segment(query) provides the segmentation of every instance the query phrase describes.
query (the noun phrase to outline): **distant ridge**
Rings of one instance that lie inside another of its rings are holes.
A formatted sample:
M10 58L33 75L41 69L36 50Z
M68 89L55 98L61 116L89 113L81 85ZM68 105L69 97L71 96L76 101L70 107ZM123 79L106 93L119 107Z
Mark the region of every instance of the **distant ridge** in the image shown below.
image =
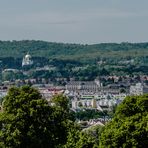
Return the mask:
M21 58L29 51L30 54L34 57L45 57L49 59L65 59L86 60L95 60L98 58L112 58L117 57L115 58L133 57L137 57L148 56L148 42L140 43L130 43L126 42L120 43L104 43L88 45L78 44L65 43L47 42L43 41L27 40L23 40L21 41L0 41L0 58L11 57L17 58Z

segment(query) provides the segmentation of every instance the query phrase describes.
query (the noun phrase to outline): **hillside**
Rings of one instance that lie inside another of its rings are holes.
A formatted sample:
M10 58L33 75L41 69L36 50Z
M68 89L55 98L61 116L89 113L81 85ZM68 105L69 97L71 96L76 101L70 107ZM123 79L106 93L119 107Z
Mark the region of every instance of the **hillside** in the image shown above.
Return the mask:
M21 41L0 41L0 58L12 57L17 58L21 58L28 52L34 57L45 57L49 59L55 59L53 58L61 59L82 60L95 60L101 58L118 58L139 57L143 57L148 56L148 43L119 43L121 44L113 43L105 43L90 45L71 44L57 43L40 41L28 40L25 40Z
M105 43L90 45L73 44L55 43L40 41L33 41L26 40L22 41L0 41L0 80L2 79L4 81L18 79L25 79L27 76L20 73L18 75L10 73L4 73L3 70L12 68L20 70L24 70L24 67L22 67L22 59L24 55L28 52L32 55L33 64L25 70L31 70L26 78L52 78L53 81L56 78L74 78L78 80L94 80L96 77L104 75L116 75L120 76L129 75L148 75L148 43L119 43L121 44L113 43ZM45 67L49 70L45 70L44 68Z

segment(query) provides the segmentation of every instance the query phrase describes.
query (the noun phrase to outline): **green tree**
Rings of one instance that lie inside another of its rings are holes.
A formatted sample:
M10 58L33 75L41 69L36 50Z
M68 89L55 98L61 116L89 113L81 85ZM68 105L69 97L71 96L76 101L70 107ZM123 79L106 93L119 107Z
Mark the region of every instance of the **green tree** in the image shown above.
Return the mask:
M142 96L135 96L127 97L117 109L114 117L112 121L106 126L104 131L101 135L101 139L100 147L103 148L107 148L105 147L112 148L118 148L122 147L127 148L132 147L139 148L143 148L148 146L148 95L144 95Z
M10 71L11 72L2 72L2 80L5 81L10 81L14 79L14 72Z
M65 144L64 148L93 148L97 147L96 142L95 136L94 138L92 135L85 132L83 132L79 130L72 128L73 129L69 131L69 133L66 145Z
M65 143L64 148L76 148L76 145L80 138L80 127L78 125L74 124L72 124L73 127L69 129L67 139L66 145Z
M52 115L54 122L54 126L53 130L54 128L55 143L60 147L65 144L67 140L67 136L70 129L73 128L72 123L73 125L71 113L69 107L68 102L69 102L68 98L62 95L57 95L52 98L52 102L54 105L52 107L54 111L52 114Z
M54 145L53 133L52 128L52 124L53 124L51 119L52 109L53 108L49 107L48 102L42 98L38 91L28 86L23 86L25 87L17 88L11 88L8 93L8 95L4 98L3 105L4 113L3 111L0 115L0 146L3 147L30 147L49 147L53 145Z
M52 99L52 103L54 103L56 107L58 107L67 113L68 111L69 113L69 104L68 106L69 102L69 101L67 97L62 95L55 95Z
M17 88L15 87L10 89L7 96L4 98L3 105L4 112L0 113L0 130L1 128L0 135L0 146L9 147L54 147L60 147L65 144L67 140L67 136L70 130L75 129L73 120L72 122L73 117L71 114L68 103L68 98L62 95L57 95L52 98L53 106L49 106L48 102L44 99L43 99L38 91L28 86L23 86L25 87Z
M75 127L74 125L72 129L71 127L71 131L70 129L68 134L67 141L67 142L64 147L65 148L94 148L98 147L99 143L99 138L101 134L101 133L103 130L103 126L98 125L91 127L85 128L87 129L80 130L80 128L76 125Z
M49 106L48 102L42 98L41 94L35 89L28 86L24 86L20 88L14 87L9 90L8 95L4 98L3 105L3 111L0 115L0 147L23 147L28 148L33 147L42 148L50 147L54 148L61 147L66 143L68 134L70 130L74 129L74 122L71 120L72 118L68 103L68 98L62 95L57 95L52 98L53 106Z
M87 133L83 132L80 133L80 138L78 142L76 144L76 148L96 148L97 147L96 142L94 137Z

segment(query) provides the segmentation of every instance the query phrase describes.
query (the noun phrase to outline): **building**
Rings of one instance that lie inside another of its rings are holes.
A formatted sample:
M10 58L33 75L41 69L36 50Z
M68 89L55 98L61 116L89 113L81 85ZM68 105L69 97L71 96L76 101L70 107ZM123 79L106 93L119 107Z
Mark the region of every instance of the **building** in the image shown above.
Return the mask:
M86 100L72 100L72 108L75 109L85 109L83 108L92 109L96 109L101 111L106 110L111 110L112 107L117 104L117 100L113 99L112 100L104 99L100 100L92 99L87 100L89 99L84 99Z
M138 83L135 85L130 86L130 95L142 95L148 93L148 86L145 85L141 83Z
M22 67L25 66L29 66L33 64L33 61L31 55L27 53L27 56L26 54L22 61Z
M96 81L70 81L66 86L66 90L76 92L78 91L83 92L83 91L90 92L97 92L102 85L99 80L94 80Z

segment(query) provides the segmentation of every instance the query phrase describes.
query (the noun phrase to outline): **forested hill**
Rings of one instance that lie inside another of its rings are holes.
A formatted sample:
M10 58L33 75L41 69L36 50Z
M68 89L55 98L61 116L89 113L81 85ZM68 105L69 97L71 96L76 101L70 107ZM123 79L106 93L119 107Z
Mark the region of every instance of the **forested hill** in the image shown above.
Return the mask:
M21 41L0 41L0 58L12 57L15 58L21 58L28 52L34 57L45 57L49 59L61 59L82 60L95 60L101 58L112 58L137 57L143 57L148 56L148 43L119 43L121 44L113 43L104 43L91 45L71 44L58 43L41 41L28 40L25 40Z

